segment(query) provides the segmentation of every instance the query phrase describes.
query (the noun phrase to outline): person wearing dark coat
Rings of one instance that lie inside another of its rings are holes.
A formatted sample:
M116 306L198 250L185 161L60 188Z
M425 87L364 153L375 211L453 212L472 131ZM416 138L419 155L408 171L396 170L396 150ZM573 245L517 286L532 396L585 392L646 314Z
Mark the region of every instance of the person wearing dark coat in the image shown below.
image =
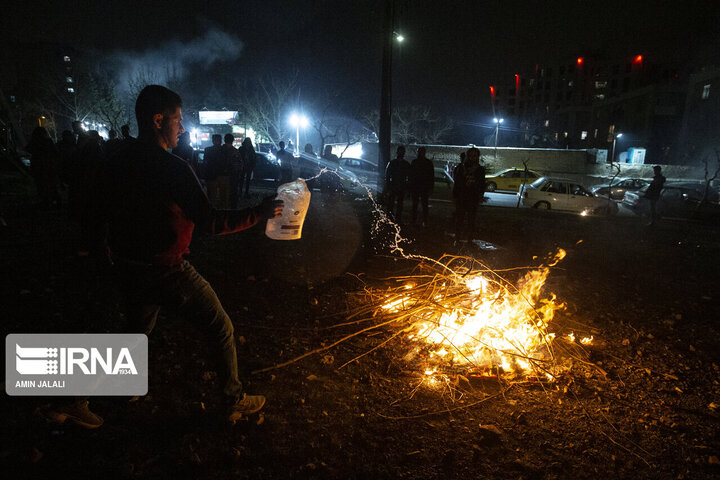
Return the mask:
M662 175L662 171L660 166L657 165L653 167L654 173L653 179L645 192L644 197L648 199L650 203L650 221L649 226L653 226L657 219L656 205L660 197L666 178Z
M256 153L252 141L249 137L245 137L239 150L241 155L243 170L241 175L240 188L241 194L244 189L244 198L250 198L249 190L251 181L256 164Z
M59 170L60 158L58 150L44 127L36 127L31 134L31 139L26 149L31 155L31 163L30 170L35 183L38 195L40 198L44 207L52 207L59 208L61 205L61 200L59 192Z
M264 406L265 398L259 395L245 395L239 378L236 339L232 322L211 286L184 257L188 254L193 234L197 232L220 235L242 231L282 213L282 202L268 197L259 205L242 210L216 210L212 206L188 163L167 151L176 146L179 134L184 131L182 124L181 97L163 86L151 85L141 90L136 103L136 113L139 129L138 140L124 142L115 156L106 162L98 177L99 205L95 218L95 228L105 233L105 244L119 286L125 297L125 317L128 322L128 331L149 335L158 320L160 311L166 308L203 330L223 361L226 377L223 391L230 406L230 421L255 412ZM45 418L69 418L90 429L102 425L102 419L89 410L87 399L79 399L74 403L55 410Z
M474 147L467 151L465 163L457 166L454 173L455 184L453 191L453 196L456 204L455 223L455 242L466 239L471 245L474 238L475 230L475 221L479 203L483 201L485 190L485 168L479 164L480 151Z
M68 184L68 178L70 171L72 168L72 163L76 155L77 149L74 136L72 132L68 130L64 130L60 141L58 141L56 145L60 156L60 179L63 184Z
M400 225L402 218L403 204L408 185L410 169L410 165L404 158L406 150L404 146L399 146L397 149L396 158L390 161L386 168L385 188L386 206L391 215L394 215L394 221Z
M222 142L222 136L219 134L212 134L212 146L205 148L203 167L207 188L207 193L211 202L216 208L227 209L229 203L228 198L229 190L230 166L223 151Z
M199 165L199 156L197 151L192 146L190 140L190 134L187 132L183 132L180 136L176 147L172 149L172 153L186 161L198 177L200 176L198 169Z
M418 156L412 162L410 167L409 182L409 188L412 200L412 222L415 223L417 219L418 204L421 203L423 214L422 226L427 224L429 213L429 197L433 190L435 177L434 172L434 166L431 160L426 157L426 147L420 147L417 152Z

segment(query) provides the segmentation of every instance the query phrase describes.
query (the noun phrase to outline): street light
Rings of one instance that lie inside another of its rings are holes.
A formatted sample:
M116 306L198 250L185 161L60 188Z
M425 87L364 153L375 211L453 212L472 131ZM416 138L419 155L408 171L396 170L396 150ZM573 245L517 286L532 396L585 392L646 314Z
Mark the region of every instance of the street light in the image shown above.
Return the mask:
M502 118L498 118L496 117L492 119L495 124L495 159L497 162L497 149L498 139L499 125L505 120Z
M618 133L615 135L613 135L612 149L612 153L610 159L610 163L614 163L615 159L616 140L622 137L623 135L622 133Z
M296 156L299 156L299 131L300 127L305 128L308 126L309 122L307 118L303 115L298 115L293 113L290 118L290 125L296 128Z

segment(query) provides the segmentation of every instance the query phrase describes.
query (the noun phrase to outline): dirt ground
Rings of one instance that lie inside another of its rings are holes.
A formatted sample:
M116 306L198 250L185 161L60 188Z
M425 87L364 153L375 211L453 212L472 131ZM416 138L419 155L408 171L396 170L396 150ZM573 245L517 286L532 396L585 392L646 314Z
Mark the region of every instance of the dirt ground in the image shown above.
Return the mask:
M0 453L5 478L99 478L509 478L719 478L720 470L719 298L720 232L717 226L666 222L648 229L636 218L593 218L522 209L480 208L478 236L497 250L456 248L448 234L451 205L434 202L428 228L403 228L410 241L405 251L437 258L444 253L475 256L496 269L532 265L560 246L569 256L551 271L546 288L569 306L550 325L552 332L594 335L595 342L579 359L567 359L572 370L553 384L474 379L451 388L422 385L422 374L404 359L408 341L401 336L341 369L345 362L372 349L389 338L379 330L282 368L258 374L251 373L332 343L358 327L328 328L344 321L364 287L390 285L389 277L411 273L417 264L391 254L384 239L370 236L370 202L351 196L337 200L314 197L301 241L277 242L265 238L261 228L226 237L195 239L190 260L211 283L235 323L243 380L249 393L263 393L269 400L262 412L230 426L222 410L215 352L197 330L168 311L150 337L150 383L148 396L94 398L91 408L105 418L105 425L91 432L74 426L46 424L32 412L49 399L5 396L0 416L3 426ZM79 332L117 332L123 329L121 302L107 271L73 254L76 231L63 213L43 211L17 198L2 207L10 227L0 235L1 311L4 333Z

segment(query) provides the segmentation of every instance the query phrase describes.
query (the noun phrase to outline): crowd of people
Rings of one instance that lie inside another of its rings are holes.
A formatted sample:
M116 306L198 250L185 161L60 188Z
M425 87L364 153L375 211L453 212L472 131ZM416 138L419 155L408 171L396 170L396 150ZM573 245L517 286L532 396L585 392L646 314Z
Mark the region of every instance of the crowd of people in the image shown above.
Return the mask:
M403 209L406 196L409 192L412 201L411 224L426 227L429 219L429 198L433 191L435 176L433 162L426 157L427 152L425 147L418 147L417 157L410 162L405 159L406 150L405 146L398 146L395 158L388 163L385 173L385 181L384 204L389 214L397 224L403 225ZM475 232L475 220L479 204L483 202L486 183L485 178L486 170L480 163L480 150L473 147L460 155L461 163L453 170L453 200L455 205L454 226L456 243L467 240L471 245ZM418 219L418 206L422 207L422 220Z

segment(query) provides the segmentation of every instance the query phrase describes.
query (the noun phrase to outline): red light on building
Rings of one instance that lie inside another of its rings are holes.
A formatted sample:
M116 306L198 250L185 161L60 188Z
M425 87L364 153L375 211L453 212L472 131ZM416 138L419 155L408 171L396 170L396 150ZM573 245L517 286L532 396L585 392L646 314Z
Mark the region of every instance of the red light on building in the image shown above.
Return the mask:
M490 86L489 88L490 90L491 98L494 99L495 97L495 88L494 86Z
M643 56L641 55L636 55L638 56L634 57L633 63L640 64L638 63L642 63L643 59Z
M517 74L515 74L515 80L516 88L516 92L519 87L520 83L520 76Z
M578 57L577 60L577 64L578 66L582 66L584 62L584 58L582 57Z

